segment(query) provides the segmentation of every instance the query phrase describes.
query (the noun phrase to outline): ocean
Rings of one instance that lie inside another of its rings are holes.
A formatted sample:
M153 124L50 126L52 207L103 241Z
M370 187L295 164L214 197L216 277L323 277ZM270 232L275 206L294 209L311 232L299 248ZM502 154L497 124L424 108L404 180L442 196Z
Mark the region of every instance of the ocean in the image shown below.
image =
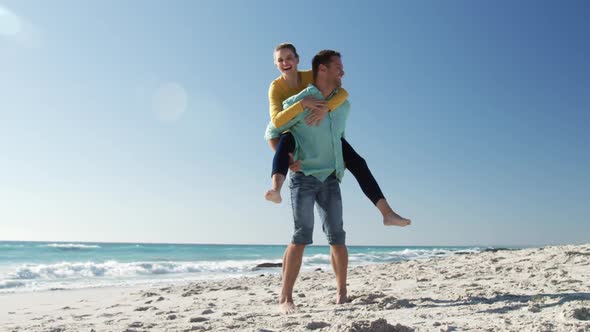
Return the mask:
M280 263L286 246L282 245L229 245L181 244L113 243L51 242L12 242L0 241L0 293L26 292L150 284L184 281L206 280L274 273L279 274L281 268L268 268L253 270L257 265L263 263ZM452 255L459 253L476 252L485 248L477 247L416 247L348 246L350 266L385 263ZM329 246L310 246L306 248L302 270L330 269Z

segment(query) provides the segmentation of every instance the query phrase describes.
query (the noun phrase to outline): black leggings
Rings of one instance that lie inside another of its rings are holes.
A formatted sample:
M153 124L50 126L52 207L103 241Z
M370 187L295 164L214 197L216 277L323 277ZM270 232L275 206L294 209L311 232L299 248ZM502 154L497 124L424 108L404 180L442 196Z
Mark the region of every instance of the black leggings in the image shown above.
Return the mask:
M378 184L374 178L365 160L359 155L356 152L344 138L341 139L342 145L343 157L346 168L351 172L356 179L365 195L375 204L380 200L384 198L383 194ZM272 169L272 175L278 173L286 176L289 168L289 154L294 152L296 143L292 134L288 132L281 134L273 160Z

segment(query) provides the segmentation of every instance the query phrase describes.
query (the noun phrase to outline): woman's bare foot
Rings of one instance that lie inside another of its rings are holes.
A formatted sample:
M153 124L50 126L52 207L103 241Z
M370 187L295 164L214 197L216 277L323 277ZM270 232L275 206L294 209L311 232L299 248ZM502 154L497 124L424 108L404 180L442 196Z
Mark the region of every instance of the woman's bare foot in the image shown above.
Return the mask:
M409 219L404 218L400 216L396 213L392 211L384 215L383 224L386 226L398 226L402 227L407 226L411 224L411 220Z
M282 186L285 180L285 176L284 175L279 173L274 173L271 178L272 180L272 184L271 189L268 190L265 195L265 199L274 203L279 204L283 201L280 194Z
M281 197L280 192L279 192L275 190L271 189L266 192L265 197L266 200L279 204L282 202L282 198Z
M285 302L279 304L279 312L286 315L291 314L296 312L296 307L293 302Z

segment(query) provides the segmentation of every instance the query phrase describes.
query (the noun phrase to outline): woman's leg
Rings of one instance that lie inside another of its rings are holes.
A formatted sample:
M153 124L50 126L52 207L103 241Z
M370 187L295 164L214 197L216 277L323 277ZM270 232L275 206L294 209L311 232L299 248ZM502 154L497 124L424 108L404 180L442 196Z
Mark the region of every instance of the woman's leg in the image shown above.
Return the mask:
M343 158L346 166L356 179L364 193L383 215L383 223L387 226L393 225L398 226L404 226L408 225L412 222L408 219L403 218L393 211L386 200L377 182L374 178L366 162L352 147L343 137L342 140Z
M295 146L295 142L294 138L290 132L281 134L273 159L271 180L272 179L272 188L266 192L265 197L266 199L275 203L281 203L282 199L280 193L289 168L289 154L294 152Z

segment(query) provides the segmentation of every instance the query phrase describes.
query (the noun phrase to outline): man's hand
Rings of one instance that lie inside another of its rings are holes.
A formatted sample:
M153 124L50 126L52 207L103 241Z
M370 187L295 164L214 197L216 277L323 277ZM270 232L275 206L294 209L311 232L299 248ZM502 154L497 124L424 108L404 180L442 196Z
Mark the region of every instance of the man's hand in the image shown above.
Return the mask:
M289 153L289 169L293 172L297 172L301 170L301 162L299 159L298 161L294 161L293 154L291 153Z
M321 110L310 110L308 115L305 117L305 121L307 125L311 125L315 124L317 127L323 119L327 114L328 113L327 108L325 111Z

